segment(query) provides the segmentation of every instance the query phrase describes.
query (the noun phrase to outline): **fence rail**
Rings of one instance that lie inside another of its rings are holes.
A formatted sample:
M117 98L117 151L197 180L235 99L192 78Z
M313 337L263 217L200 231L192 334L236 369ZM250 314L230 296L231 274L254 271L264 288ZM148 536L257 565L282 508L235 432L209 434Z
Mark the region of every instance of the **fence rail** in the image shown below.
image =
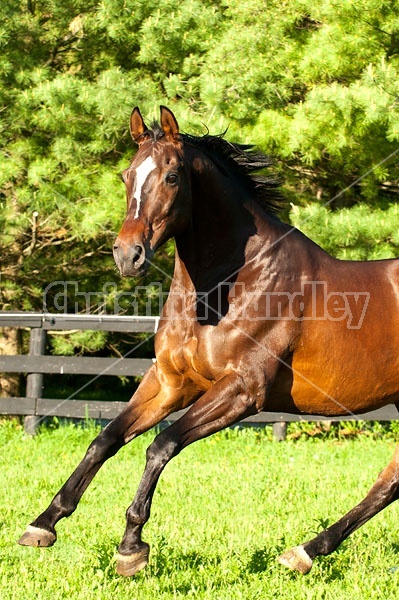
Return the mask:
M154 360L136 357L116 358L56 356L45 354L47 332L61 330L97 330L118 332L154 333L158 323L158 317L135 317L127 316L58 314L0 311L0 327L11 327L26 328L30 330L30 341L29 354L13 356L0 355L0 373L23 373L27 375L26 397L0 397L0 414L25 415L25 430L33 434L41 417L46 416L77 418L111 419L118 415L125 404L124 402L42 398L43 382L43 374L73 374L131 376L143 376ZM379 420L386 421L399 419L399 412L393 404L380 409L359 415L348 415L344 417L327 417L319 415L302 415L287 413L274 413L266 412L244 419L244 423L262 425L270 423L276 424L275 433L276 437L282 437L284 433L284 424L288 422L303 421ZM171 414L167 421L172 422L178 418L183 411Z
M19 372L49 374L63 374L112 375L117 376L128 375L143 376L153 362L151 359L129 358L120 358L53 356L47 355L43 361L43 355L32 356L28 355L20 356L6 356L2 355L0 358L0 372L15 373Z

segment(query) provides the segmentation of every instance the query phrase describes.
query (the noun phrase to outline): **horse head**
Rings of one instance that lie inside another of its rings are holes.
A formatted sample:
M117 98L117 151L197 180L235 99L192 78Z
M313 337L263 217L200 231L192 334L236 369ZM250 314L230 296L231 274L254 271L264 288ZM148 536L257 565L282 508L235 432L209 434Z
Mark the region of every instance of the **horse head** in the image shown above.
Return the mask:
M179 126L173 114L168 108L161 106L161 122L151 130L147 128L138 108L134 108L130 122L130 130L133 140L137 143L139 148L130 165L122 174L127 194L127 213L113 249L115 261L122 276L135 276L143 274L150 263L157 248L186 228L189 222L191 213L191 200L190 177L183 159L183 142L179 132Z

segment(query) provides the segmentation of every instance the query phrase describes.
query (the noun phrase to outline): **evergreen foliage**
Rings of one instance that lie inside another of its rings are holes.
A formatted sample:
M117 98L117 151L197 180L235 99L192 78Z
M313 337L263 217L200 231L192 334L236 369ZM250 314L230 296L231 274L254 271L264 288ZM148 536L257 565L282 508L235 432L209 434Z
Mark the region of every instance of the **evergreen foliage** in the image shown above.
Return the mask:
M157 115L159 104L171 105L187 133L202 134L207 126L213 134L229 128L229 140L255 144L275 157L292 207L290 219L327 250L342 258L374 258L398 256L398 218L395 205L399 191L399 6L387 0L297 1L259 3L255 0L103 0L3 0L0 7L0 203L1 255L0 308L41 309L43 291L50 282L58 280L79 281L80 290L101 290L107 281L117 281L120 291L133 285L117 278L110 249L124 215L124 189L117 174L127 165L134 150L128 131L129 112L137 104L149 121ZM170 243L158 258L159 267L170 275L173 247ZM146 280L167 283L168 277L155 269Z

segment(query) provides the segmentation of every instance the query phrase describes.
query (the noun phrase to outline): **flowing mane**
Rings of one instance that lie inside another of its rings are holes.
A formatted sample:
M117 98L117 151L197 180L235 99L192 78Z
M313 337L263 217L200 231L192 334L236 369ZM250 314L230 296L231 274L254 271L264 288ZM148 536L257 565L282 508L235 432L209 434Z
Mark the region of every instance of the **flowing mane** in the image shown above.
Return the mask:
M229 142L224 138L225 132L219 135L212 135L196 136L184 133L180 135L184 142L195 147L203 152L217 165L220 170L237 178L253 197L269 215L278 215L285 205L285 200L279 188L279 184L274 177L258 173L271 167L273 163L271 158L257 150L254 146ZM145 132L149 135L154 143L165 136L160 124L156 122L151 125L151 130Z

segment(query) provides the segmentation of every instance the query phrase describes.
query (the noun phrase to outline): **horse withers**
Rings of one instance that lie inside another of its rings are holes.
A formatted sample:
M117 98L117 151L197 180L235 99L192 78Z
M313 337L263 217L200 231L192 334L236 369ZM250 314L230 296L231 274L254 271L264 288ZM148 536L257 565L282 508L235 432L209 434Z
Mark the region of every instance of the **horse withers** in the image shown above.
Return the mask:
M397 349L399 338L399 262L394 260L367 262L338 261L297 230L279 220L275 214L280 200L274 184L266 177L253 174L269 165L268 158L243 146L229 143L219 136L196 137L181 133L172 111L162 106L160 124L147 129L138 107L132 111L130 129L139 151L123 174L127 192L127 214L112 251L121 276L140 276L151 262L158 247L174 236L176 244L175 268L169 296L163 308L155 341L156 360L123 411L96 436L78 467L56 495L48 507L28 528L18 543L30 546L51 546L56 540L55 523L73 512L85 490L103 463L123 446L179 409L187 409L178 420L159 433L147 451L145 469L135 497L126 514L126 529L118 550L117 572L130 577L148 564L149 548L140 535L149 518L152 499L159 478L166 464L188 445L263 410L267 411L346 416L369 411L399 400L399 361ZM279 562L304 574L310 571L314 557L331 553L346 537L399 496L399 454L398 450L363 501L315 538L284 553Z

